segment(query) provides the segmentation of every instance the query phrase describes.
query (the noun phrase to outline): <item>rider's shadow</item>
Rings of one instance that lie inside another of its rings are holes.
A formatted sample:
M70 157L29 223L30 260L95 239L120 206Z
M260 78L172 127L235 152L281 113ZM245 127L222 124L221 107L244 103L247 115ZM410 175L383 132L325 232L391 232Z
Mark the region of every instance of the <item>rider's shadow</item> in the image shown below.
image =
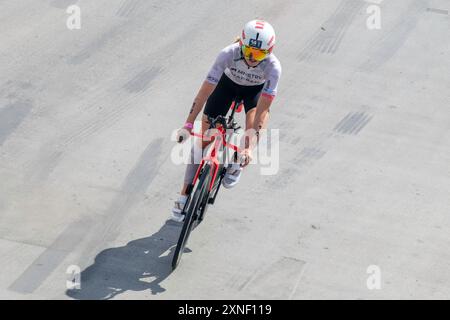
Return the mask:
M180 225L172 221L168 220L159 231L149 237L131 241L126 246L114 248L106 249L101 252L96 256L94 264L82 271L80 280L81 288L77 289L67 290L65 294L75 299L110 299L126 291L140 291L149 290L152 294L156 294L166 291L160 284L172 272L171 261L173 254L174 247L178 239L180 229Z

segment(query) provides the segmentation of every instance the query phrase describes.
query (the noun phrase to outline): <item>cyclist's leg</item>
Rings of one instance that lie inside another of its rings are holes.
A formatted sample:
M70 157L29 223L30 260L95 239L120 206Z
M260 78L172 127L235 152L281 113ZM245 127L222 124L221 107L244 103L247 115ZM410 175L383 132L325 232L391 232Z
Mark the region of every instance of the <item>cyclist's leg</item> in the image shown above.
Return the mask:
M259 86L243 87L241 89L239 95L243 98L246 115L246 130L253 128L254 121L256 113L256 107L264 85L257 85ZM240 179L242 172L243 168L241 168L239 161L234 163L230 163L227 169L225 177L222 181L222 185L226 188L232 188L237 185ZM246 148L249 144L249 140L247 134L245 134L244 139L241 143L241 148Z
M246 115L246 130L248 130L254 128L254 122L256 114L256 110L257 104L262 92L263 86L264 85L255 87L256 91L253 91L253 94L248 94L244 100L244 103ZM265 129L267 127L268 119L270 117L267 116L261 129Z
M264 85L260 85L256 86L241 86L239 92L239 96L244 102L245 111L246 117L246 131L253 124L255 117L258 100ZM242 169L239 161L236 162L232 161L228 166L225 176L222 181L223 186L228 189L232 188L237 185L241 177ZM247 135L244 135L244 139L241 143L241 149L245 148L247 139L246 138Z

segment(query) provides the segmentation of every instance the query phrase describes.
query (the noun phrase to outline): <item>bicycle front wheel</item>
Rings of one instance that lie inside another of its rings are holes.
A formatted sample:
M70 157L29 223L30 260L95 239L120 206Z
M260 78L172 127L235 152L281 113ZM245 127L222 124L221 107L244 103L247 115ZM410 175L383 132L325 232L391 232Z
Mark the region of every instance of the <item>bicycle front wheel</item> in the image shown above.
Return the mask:
M194 192L185 217L183 225L177 244L172 261L172 268L175 269L179 263L180 259L188 240L189 236L194 225L197 221L199 217L203 202L205 197L208 193L209 184L211 180L210 174L211 168L209 164L206 164L203 168L197 184L196 188Z

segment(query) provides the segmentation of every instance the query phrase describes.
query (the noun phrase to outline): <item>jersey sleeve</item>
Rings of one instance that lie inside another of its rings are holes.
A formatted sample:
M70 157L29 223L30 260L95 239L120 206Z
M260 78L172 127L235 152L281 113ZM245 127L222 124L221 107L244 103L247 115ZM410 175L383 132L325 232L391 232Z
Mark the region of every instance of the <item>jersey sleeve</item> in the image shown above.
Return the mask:
M266 79L262 94L271 98L275 97L277 93L278 85L281 76L282 70L281 65L279 61L275 61L269 65L268 66L265 71L266 75L265 74Z
M217 84L219 81L226 68L229 66L230 62L233 58L233 52L230 47L225 47L219 54L216 59L207 76L206 81L212 84Z

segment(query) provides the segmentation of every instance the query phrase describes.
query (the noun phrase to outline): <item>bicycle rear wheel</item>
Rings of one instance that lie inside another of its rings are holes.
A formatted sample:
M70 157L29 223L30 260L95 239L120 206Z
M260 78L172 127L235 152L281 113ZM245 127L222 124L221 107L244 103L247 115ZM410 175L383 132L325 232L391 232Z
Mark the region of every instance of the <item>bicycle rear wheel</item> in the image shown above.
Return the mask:
M211 178L210 174L211 168L209 164L206 164L203 168L196 187L188 207L181 232L179 237L172 261L172 268L175 269L179 263L190 234L194 225L197 221L201 213L203 201L206 196L207 198L209 185Z

